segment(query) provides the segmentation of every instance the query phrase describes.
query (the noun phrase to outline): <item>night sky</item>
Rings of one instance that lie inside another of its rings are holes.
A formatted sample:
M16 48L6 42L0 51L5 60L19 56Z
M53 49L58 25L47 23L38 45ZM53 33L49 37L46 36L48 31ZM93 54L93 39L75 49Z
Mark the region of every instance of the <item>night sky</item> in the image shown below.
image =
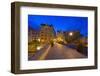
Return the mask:
M80 31L80 32L82 35L87 37L88 35L88 17L82 17L68 16L60 16L46 15L28 15L28 26L33 28L34 29L39 30L42 23L43 24L47 24L51 25L52 24L56 32L57 31L73 31L77 30Z

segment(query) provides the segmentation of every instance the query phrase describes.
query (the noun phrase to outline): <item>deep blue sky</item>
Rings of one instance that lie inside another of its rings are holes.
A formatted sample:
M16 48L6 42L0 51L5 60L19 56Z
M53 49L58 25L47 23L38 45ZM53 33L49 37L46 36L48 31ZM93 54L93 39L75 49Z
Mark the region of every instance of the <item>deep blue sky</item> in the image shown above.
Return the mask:
M38 30L38 28L39 30L41 25L39 24L50 24L48 25L52 24L54 27L55 31L59 31L57 30L64 31L69 31L76 30L80 31L80 33L84 36L88 36L88 17L81 17L67 16L58 16L44 15L28 15L28 26L32 27L33 28Z

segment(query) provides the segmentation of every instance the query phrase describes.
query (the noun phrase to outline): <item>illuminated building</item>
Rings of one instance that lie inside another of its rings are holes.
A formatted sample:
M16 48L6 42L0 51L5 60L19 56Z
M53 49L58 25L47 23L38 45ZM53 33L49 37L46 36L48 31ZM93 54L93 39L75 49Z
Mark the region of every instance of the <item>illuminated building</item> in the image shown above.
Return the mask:
M33 28L29 27L28 30L28 42L30 42L34 40L38 40L39 38L39 31L34 30Z
M57 33L56 38L58 42L64 42L65 40L64 33L61 31L57 31Z
M55 32L53 26L51 25L45 24L41 24L40 35L40 39L41 43L51 43L49 42L53 40L55 36Z

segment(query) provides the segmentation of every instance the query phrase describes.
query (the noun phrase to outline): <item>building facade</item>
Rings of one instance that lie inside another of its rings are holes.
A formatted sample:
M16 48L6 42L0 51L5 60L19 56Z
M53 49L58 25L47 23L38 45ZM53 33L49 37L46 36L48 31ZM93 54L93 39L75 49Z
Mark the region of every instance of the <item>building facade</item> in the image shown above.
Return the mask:
M38 40L39 38L39 31L34 30L34 29L29 27L28 30L28 42L32 42L34 40Z
M73 42L71 41L75 40L80 37L80 32L78 31L66 31L64 32L65 40L68 42Z
M56 38L57 42L64 42L65 41L65 37L63 31L57 31Z
M41 43L51 43L49 42L53 40L55 36L55 32L53 26L51 25L45 24L41 24L40 35L40 39Z

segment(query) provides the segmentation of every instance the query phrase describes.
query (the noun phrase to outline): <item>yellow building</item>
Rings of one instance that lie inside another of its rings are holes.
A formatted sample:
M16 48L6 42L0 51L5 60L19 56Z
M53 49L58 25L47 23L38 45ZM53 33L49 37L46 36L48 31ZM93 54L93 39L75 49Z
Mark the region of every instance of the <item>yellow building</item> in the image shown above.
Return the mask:
M49 42L53 40L55 36L55 32L53 26L51 25L45 24L41 24L40 35L40 39L41 43L51 43Z
M28 32L28 42L32 42L34 40L38 40L39 38L39 31L32 29L34 28L29 27Z
M57 31L57 33L56 38L57 42L64 42L65 40L64 34L63 31Z

